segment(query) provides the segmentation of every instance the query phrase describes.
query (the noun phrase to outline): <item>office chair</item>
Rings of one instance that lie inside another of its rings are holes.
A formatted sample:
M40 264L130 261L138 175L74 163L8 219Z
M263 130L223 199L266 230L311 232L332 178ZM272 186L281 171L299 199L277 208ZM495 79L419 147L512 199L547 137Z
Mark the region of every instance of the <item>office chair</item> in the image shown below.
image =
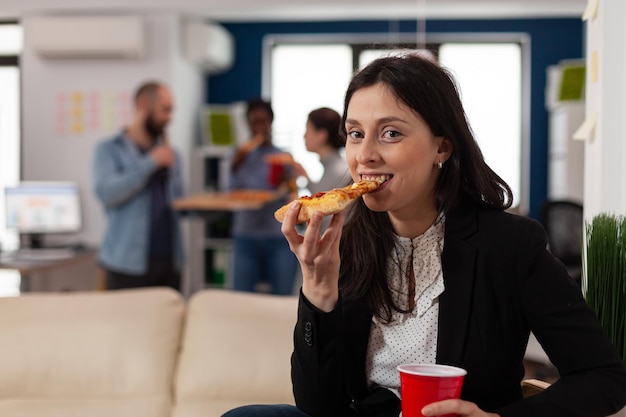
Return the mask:
M583 229L583 206L576 202L564 200L557 201L547 201L543 206L541 212L541 221L548 235L549 249L552 254L564 263L573 279L580 285L581 281L582 261Z

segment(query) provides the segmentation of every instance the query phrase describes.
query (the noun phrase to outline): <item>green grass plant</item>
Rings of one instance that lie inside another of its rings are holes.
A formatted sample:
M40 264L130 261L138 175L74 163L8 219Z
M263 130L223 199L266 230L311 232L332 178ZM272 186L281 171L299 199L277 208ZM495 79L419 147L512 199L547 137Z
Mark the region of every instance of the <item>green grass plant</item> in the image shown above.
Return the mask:
M615 347L626 363L626 217L603 213L594 217L591 222L586 224L586 270L583 285L583 289L587 303L594 311Z

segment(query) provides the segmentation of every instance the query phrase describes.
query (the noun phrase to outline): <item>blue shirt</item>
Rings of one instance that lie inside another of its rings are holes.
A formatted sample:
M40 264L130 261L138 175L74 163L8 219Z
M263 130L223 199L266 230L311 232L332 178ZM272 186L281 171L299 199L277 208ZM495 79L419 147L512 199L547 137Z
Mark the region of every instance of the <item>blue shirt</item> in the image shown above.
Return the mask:
M107 222L105 233L99 251L98 258L103 267L117 272L138 275L146 272L149 253L151 208L151 193L148 184L151 177L158 169L151 156L142 154L133 143L123 132L113 138L102 142L96 148L92 164L92 176L93 188L97 197L104 206ZM184 195L178 154L176 156L176 163L169 168L165 186L165 196L169 204ZM174 211L172 226L175 264L180 268L182 264L182 239L177 215Z
M245 159L233 173L230 179L230 189L278 190L276 186L271 185L269 179L269 164L265 161L265 157L270 154L284 152L273 145L263 144L247 154ZM267 203L260 210L246 210L234 212L232 231L233 236L258 237L282 237L281 224L274 218L274 212L288 201L284 198ZM293 169L288 169L288 176L294 177Z
M173 236L173 211L170 204L167 199L166 191L166 182L169 175L169 169L164 168L160 168L150 175L147 187L149 188L151 201L150 208L150 229L149 254L149 258L171 259L174 247ZM138 150L143 154L147 153L155 146L145 149L137 146Z

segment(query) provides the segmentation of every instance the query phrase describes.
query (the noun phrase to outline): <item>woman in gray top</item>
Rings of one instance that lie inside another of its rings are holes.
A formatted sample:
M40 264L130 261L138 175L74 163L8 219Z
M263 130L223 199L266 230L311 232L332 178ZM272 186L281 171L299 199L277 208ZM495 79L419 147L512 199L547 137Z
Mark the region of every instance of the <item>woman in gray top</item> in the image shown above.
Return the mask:
M320 161L323 166L323 174L319 181L315 182L310 180L307 173L301 165L296 164L296 171L298 175L306 178L308 182L306 187L312 194L329 190L347 185L351 180L347 164L340 151L345 145L345 139L340 131L341 117L336 111L325 107L312 110L308 115L304 137L306 149L310 152L316 152L320 157Z

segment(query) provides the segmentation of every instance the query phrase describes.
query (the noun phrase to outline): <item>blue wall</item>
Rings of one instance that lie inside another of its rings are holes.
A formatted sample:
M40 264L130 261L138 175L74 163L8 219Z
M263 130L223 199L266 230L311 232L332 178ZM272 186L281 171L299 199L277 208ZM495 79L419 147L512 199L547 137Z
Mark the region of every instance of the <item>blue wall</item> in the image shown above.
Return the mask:
M546 80L546 67L564 59L579 58L583 56L583 37L584 23L578 18L558 19L490 20L432 20L427 22L427 33L451 33L455 32L470 33L506 32L527 33L531 40L531 72L530 189L529 214L536 218L547 194L547 160L548 116L544 104L544 92ZM264 36L270 34L294 34L387 33L393 26L394 32L416 32L416 21L360 21L253 23L223 23L224 27L232 33L235 39L235 63L232 69L225 73L209 77L206 82L208 103L230 103L234 101L246 100L261 94L261 78L263 43Z

